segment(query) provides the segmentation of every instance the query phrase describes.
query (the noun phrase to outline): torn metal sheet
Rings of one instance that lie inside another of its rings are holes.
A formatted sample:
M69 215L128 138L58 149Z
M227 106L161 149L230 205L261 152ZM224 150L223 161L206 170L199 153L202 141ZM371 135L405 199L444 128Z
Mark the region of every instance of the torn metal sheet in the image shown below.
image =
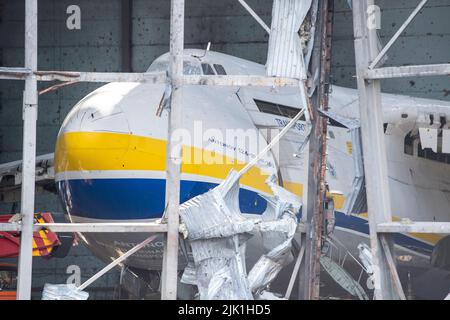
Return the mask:
M196 285L197 285L196 276L196 271L194 263L190 261L185 268L181 279L180 281L185 284Z
M300 198L275 183L274 175L265 181L271 189L273 193L272 197L265 197L267 201L267 208L263 215L259 230L261 234L263 242L263 247L265 252L250 271L248 277L250 287L253 293L260 295L278 275L282 268L291 262L293 258L291 251L292 240L295 234L297 226L297 222L296 213L301 209L301 203Z
M266 198L268 202L268 206L261 219L252 219L244 217L241 213L239 207L239 174L232 170L227 179L215 188L184 203L180 207L180 216L185 229L185 234L191 245L195 272L190 265L183 275L184 281L197 285L199 291L200 299L205 300L216 299L221 300L228 299L232 300L237 299L252 300L254 293L258 299L262 299L261 294L289 261L291 257L291 241L296 231L297 225L296 214L302 205L298 197L276 184L274 177L269 178L266 182L272 190L274 195ZM247 276L245 264L245 243L256 231L262 234L265 253L255 265Z
M319 109L318 111L320 115L330 119L351 130L352 129L356 129L360 127L360 122L358 119L346 117L331 111L327 111Z
M239 193L239 182L236 171L231 171L227 179L218 186L206 193L193 198L187 201L180 206L180 216L188 232L188 239L191 241L202 239L224 238L251 231L254 229L254 221L247 219L240 213L238 197Z
M272 21L269 42L268 55L266 67L268 76L274 76L295 78L305 80L306 78L306 71L303 50L302 41L298 33L303 22L311 6L312 0L274 0L272 12Z
M357 214L367 212L367 203L365 181L364 165L363 156L361 133L361 128L360 127L351 129L352 149L352 153L354 172L354 177L352 183L352 187L350 192L347 197L344 205L343 212L348 215L352 213Z
M45 283L44 288L42 296L42 300L87 300L90 294L84 291L76 289L78 288L73 284L51 284Z
M310 11L309 31L304 31L307 32L309 36L309 40L306 46L305 53L305 66L308 67L310 63L313 49L314 45L314 41L316 29L317 20L318 8L318 0L313 0L312 3Z
M352 153L354 172L354 176L351 190L347 197L344 205L343 212L348 215L352 213L362 213L367 212L367 203L365 183L365 179L362 144L360 122L356 119L339 115L331 111L318 110L320 114L328 118L349 129L350 131L352 143Z
M163 110L166 109L170 109L170 102L172 95L172 84L169 80L168 82L167 80L164 92L159 103L159 105L157 109L156 115L159 117L161 116ZM166 75L167 79L170 79L168 72L166 70Z
M255 300L289 300L277 294L270 292L266 291L262 291L260 294L256 294L255 296Z
M359 251L359 257L364 267L367 274L372 275L374 272L373 264L372 255L370 247L366 244L365 243L361 243L357 247Z
M362 287L357 281L353 279L354 278L338 264L328 257L324 255L320 257L320 262L325 271L332 277L334 281L338 284L345 290L352 295L359 298L361 300L369 300L369 298Z
M191 246L196 272L196 282L201 300L230 300L241 299L248 300L253 299L248 283L243 262L245 258L240 247L249 238L244 235L254 229L254 221L244 218L240 212L238 199L239 191L239 180L236 171L231 171L228 177L220 185L206 193L193 198L180 206L180 217L187 231L187 236Z

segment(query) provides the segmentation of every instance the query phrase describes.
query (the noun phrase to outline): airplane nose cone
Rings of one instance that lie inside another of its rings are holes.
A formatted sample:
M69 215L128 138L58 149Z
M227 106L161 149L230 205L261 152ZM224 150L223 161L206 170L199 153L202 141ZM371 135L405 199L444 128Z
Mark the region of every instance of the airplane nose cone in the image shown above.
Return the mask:
M130 130L127 118L121 106L121 102L125 99L127 94L136 84L122 84L119 86L116 84L111 84L98 89L90 94L79 102L68 115L62 125L59 135L60 136L68 132L82 131L91 132L104 132L129 133Z
M130 83L108 84L93 92L79 102L67 116L60 130L55 150L55 178L60 196L67 213L71 216L86 218L114 220L150 218L161 213L164 207L163 195L165 182L159 173L165 170L165 137L154 138L152 128L163 128L157 121L164 122L168 120L164 117L155 119L154 110L157 105L157 89L143 85Z

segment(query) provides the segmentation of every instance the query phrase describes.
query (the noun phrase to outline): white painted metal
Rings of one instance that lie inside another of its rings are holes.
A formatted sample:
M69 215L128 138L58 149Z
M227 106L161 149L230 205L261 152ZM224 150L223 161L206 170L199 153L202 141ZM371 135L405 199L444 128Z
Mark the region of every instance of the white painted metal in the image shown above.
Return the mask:
M18 269L17 300L31 300L32 255L32 250L34 211L35 179L36 139L37 106L38 102L37 85L36 75L30 74L26 77L23 104L23 162L21 203L22 223L20 250ZM26 0L25 5L25 67L33 71L37 70L37 41L38 7L37 0Z
M119 232L144 232L148 233L155 232L155 233L167 231L167 224L150 222L125 222L121 223L54 223L34 224L34 230L36 231L42 228L47 228L54 232L104 232L112 233Z
M169 76L170 85L172 86L170 108L167 145L166 178L166 209L165 216L167 220L168 227L164 252L162 278L161 298L168 300L176 300L177 296L178 247L179 235L179 215L180 193L180 185L182 153L181 146L177 146L177 142L172 139L177 130L182 128L182 120L183 89L182 85L183 73L184 28L184 10L185 4L184 0L171 0L170 51Z
M27 75L31 73L31 70L26 68L18 67L0 67L0 79L17 80L24 80L24 79Z
M244 0L238 0L239 2L250 14L266 31L269 35L270 33L270 29L265 23L256 13Z
M296 123L301 117L305 112L306 108L304 105L302 110L293 118L291 120L271 141L258 155L254 158L242 169L238 172L239 177L242 177L247 171L261 160L269 150L271 150Z
M312 0L305 0L301 1L295 0L275 0L273 3L271 28L269 40L267 61L266 65L267 71L267 75L272 76L282 76L306 80L306 69L304 59L303 50L299 33L300 28L311 6Z
M203 85L226 86L237 86L260 87L264 86L269 87L299 87L301 83L298 79L281 77L272 77L256 76L252 75L248 76L244 75L235 76L231 75L224 76L186 75L183 78L183 84L188 85Z
M388 234L379 234L379 238L382 246L384 255L386 258L387 263L391 277L392 284L395 291L397 295L400 300L407 300L405 295L398 275L394 257L392 253L394 248L389 244L388 239Z
M305 251L305 247L306 246L302 245L299 253L298 254L291 276L285 295L284 299L290 299L290 298L295 281L299 272L300 267Z
M429 0L422 0L411 14L394 35L381 51L378 54L369 65L369 69L373 69L381 60L385 55L387 52L408 26L428 1Z
M367 70L365 78L368 79L388 79L395 78L412 77L435 76L445 76L450 75L450 64L436 64L432 65L422 65L404 66L390 67L376 68L371 70Z
M17 223L0 223L0 231L4 232L8 232L12 231L14 232L21 231L21 224Z
M380 233L425 233L450 234L450 222L418 222L407 221L403 222L397 222L381 223L377 225L377 231Z
M37 81L46 81L83 82L105 83L110 82L133 82L144 83L163 84L167 81L165 73L154 73L150 72L144 73L118 73L84 72L50 71L37 71L35 72ZM227 86L257 86L280 87L297 87L300 85L298 79L278 77L269 77L253 75L185 75L182 80L182 85L204 85ZM25 69L20 69L23 71L2 71L0 68L0 79L19 80L23 80L30 72Z
M145 232L163 233L167 231L167 224L163 223L145 222L125 222L121 223L52 223L34 224L33 230L37 231L43 228L47 228L53 232L78 232L87 233L100 232L105 233L128 232L138 233ZM0 231L21 231L21 224L17 223L0 223ZM305 228L303 224L299 223L297 227L297 233L305 233Z
M68 81L91 82L136 82L159 83L165 83L166 79L166 75L161 73L123 73L101 72L78 72L56 71L38 71L36 74L39 81Z
M367 181L366 185L369 210L369 221L372 252L374 263L378 270L375 274L375 295L377 299L406 299L399 280L392 251L392 240L389 236L390 233L411 233L418 234L423 233L448 234L450 230L450 222L413 222L409 220L398 222L392 222L390 211L389 186L387 182L387 172L385 168L384 142L382 138L382 119L376 113L380 108L381 104L380 79L423 76L448 75L450 71L450 64L393 67L372 69L377 65L384 55L426 3L427 0L422 1L380 53L374 44L376 33L368 29L365 23L367 8L375 3L370 0L353 3L353 14L355 30L355 49L358 79L358 86L360 93L361 119L364 147L364 162ZM430 147L437 153L437 129L426 126L426 128L419 128L422 145ZM371 149L372 157L367 157L367 149ZM365 64L373 58L372 62L367 68ZM425 136L430 140L427 144L425 140Z
M374 293L376 298L380 300L396 298L391 281L387 262L377 234L376 224L391 221L391 205L388 178L386 152L383 129L383 121L381 105L381 88L380 81L366 81L364 76L371 60L375 58L379 52L378 47L376 30L370 29L367 24L367 9L375 4L373 0L353 1L353 10L357 82L359 93L360 113L363 147L364 167L365 171L370 235L370 241L374 265L378 267L374 275L375 279Z

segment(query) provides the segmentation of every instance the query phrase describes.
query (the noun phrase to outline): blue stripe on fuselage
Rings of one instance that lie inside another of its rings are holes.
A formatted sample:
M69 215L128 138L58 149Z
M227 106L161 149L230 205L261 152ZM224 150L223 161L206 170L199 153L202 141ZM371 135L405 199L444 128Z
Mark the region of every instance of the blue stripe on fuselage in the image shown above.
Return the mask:
M95 219L116 220L126 220L160 218L164 210L165 188L165 179L90 179L88 180L66 180L57 182L59 193L66 209L71 215ZM253 214L262 214L266 208L267 202L255 192L241 188L239 198L241 212ZM343 228L353 230L368 235L370 230L366 219L352 215L348 216L340 212L336 212L336 225ZM217 184L212 183L182 180L181 185L181 202L186 201L215 187ZM395 243L404 247L429 255L432 250L433 246L403 234L395 234Z
M76 216L98 219L119 220L160 218L164 210L165 194L165 179L99 179L77 180L66 180L57 182L59 193L64 205L69 213ZM239 198L241 212L260 214L266 209L267 202L255 192L240 188ZM217 186L213 183L190 181L182 180L181 184L180 201L184 202Z

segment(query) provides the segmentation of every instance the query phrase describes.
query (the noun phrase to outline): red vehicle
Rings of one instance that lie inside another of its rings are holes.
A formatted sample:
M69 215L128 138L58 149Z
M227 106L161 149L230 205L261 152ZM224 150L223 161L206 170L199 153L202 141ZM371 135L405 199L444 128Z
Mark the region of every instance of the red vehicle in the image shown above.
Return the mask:
M16 300L16 296L17 274L17 267L15 264L5 263L0 263L0 300Z
M61 245L60 241L57 234L48 230L43 228L42 230L34 232L33 237L33 256L49 257L56 248ZM0 231L0 258L10 258L18 256L20 248L20 232L6 232ZM54 223L51 213L37 213L35 216L35 223ZM0 223L8 223L15 215L9 214L7 215L0 215Z
M57 234L47 229L43 228L33 233L33 256L38 256L47 258L56 257L62 257L66 256L72 245L73 239L72 234L64 233ZM0 262L0 300L16 300L17 268L15 264ZM19 255L20 247L20 232L10 232L0 231L0 258L14 258ZM34 219L34 224L45 223L54 223L51 213L36 213ZM0 215L0 223L7 223L15 220L15 214L9 214L5 215Z

